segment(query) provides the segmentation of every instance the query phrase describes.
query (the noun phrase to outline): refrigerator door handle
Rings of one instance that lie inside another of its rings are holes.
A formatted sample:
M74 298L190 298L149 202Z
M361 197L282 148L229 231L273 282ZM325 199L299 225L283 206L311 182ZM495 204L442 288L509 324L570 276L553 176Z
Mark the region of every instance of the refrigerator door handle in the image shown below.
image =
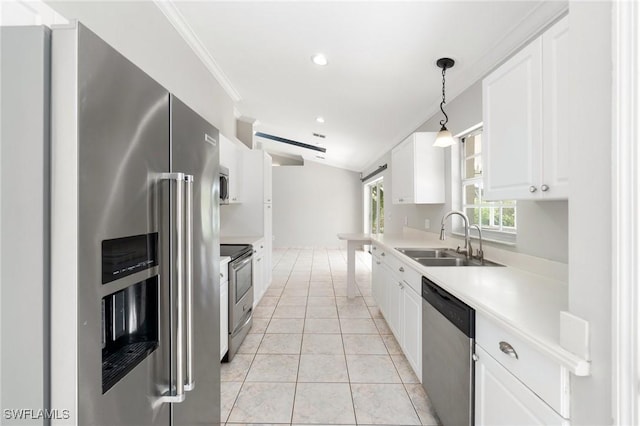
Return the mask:
M185 185L186 189L185 194L185 261L186 265L185 272L186 296L185 306L186 324L186 374L184 387L185 391L189 391L193 390L195 386L195 382L193 374L193 271L193 260L192 256L193 244L193 187L194 177L191 175L185 175Z
M169 282L170 292L170 302L169 315L171 327L170 336L170 378L169 389L160 397L160 402L177 403L183 402L185 398L184 387L184 349L185 345L184 336L184 279L185 275L184 268L185 259L184 246L185 242L184 229L185 225L184 214L185 206L184 201L185 177L184 173L163 173L160 178L174 182L175 192L172 205L170 232L172 241L169 259L173 267Z

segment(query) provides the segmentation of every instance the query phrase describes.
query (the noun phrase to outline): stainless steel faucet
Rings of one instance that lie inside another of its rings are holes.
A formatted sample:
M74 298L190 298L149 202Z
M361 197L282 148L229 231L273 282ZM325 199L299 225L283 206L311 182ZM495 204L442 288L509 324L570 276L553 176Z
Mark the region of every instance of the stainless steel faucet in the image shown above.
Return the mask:
M457 248L457 252L465 254L466 258L472 258L473 252L469 235L469 221L467 216L463 212L459 211L451 211L444 215L441 222L440 240L445 240L445 223L446 219L453 215L457 215L461 216L464 222L465 241L464 250L460 250L460 247Z
M484 261L484 257L482 241L482 233L480 228L478 224L473 224L469 226L471 227L475 227L476 228L478 232L479 242L479 248L477 252L477 258L482 262Z

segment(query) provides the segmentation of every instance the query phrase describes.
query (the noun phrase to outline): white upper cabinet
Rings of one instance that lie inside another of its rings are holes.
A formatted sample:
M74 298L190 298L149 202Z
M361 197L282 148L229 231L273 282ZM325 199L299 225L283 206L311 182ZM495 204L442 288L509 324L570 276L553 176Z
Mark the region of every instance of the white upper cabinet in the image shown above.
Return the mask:
M445 202L444 167L444 150L433 146L437 132L416 132L410 136L398 146L392 150L392 204L436 204Z
M485 198L498 200L511 199L558 199L567 198L568 174L568 136L567 132L568 92L568 18L564 18L546 32L524 48L483 80L484 165L483 169Z
M545 101L543 107L543 152L544 156L543 165L544 184L548 185L548 190L542 193L548 198L568 198L569 164L569 135L568 126L569 104L569 61L569 27L568 16L542 35L543 49L543 97Z
M237 145L220 133L220 165L226 167L229 171L229 203L240 203L242 200L241 194L243 175L243 167L242 152Z

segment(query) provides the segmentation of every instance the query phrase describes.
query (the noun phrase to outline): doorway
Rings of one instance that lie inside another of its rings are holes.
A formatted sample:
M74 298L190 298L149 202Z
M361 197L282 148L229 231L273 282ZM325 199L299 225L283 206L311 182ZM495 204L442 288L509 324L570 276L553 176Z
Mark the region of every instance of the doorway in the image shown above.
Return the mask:
M380 178L366 184L364 193L365 193L364 207L365 215L365 228L363 232L373 234L384 234L384 193L383 178Z

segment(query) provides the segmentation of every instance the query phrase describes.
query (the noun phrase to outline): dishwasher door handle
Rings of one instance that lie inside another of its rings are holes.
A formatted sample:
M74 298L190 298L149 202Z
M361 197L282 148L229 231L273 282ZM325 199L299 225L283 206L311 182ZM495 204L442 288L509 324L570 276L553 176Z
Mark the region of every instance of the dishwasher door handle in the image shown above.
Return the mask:
M512 345L507 342L503 341L499 341L499 347L502 352L509 356L513 358L518 359L518 355L514 348L513 349Z

